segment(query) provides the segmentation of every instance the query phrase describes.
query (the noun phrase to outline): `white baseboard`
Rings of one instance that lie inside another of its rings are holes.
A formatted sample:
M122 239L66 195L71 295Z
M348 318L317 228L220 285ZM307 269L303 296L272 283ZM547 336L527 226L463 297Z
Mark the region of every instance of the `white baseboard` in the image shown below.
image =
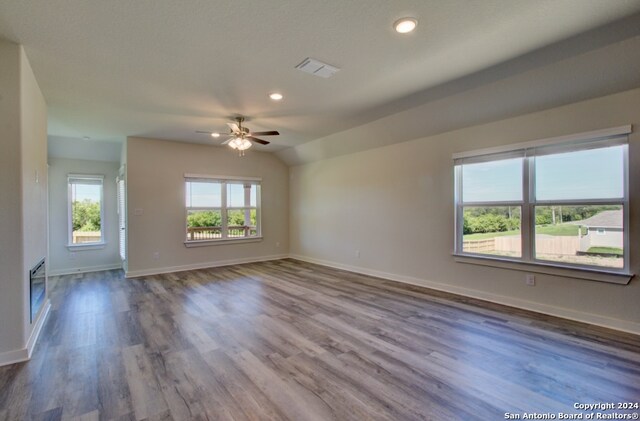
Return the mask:
M0 353L0 366L8 365L28 361L31 357L34 348L38 338L49 314L51 306L50 302L48 299L44 305L43 309L39 314L28 341L25 347L23 348L11 351Z
M21 349L0 353L0 366L8 365L23 362L29 359L28 351L26 347Z
M549 305L491 293L445 284L434 282L419 278L383 272L362 267L353 266L335 262L323 260L295 254L289 254L290 258L343 270L423 287L473 298L553 316L604 327L633 334L640 335L640 323L612 318Z
M124 275L128 278L176 272L225 266L266 261L283 259L290 256L287 254L279 254L281 255L276 255L257 257L242 258L200 263L195 264L155 268L131 271L127 271Z
M107 270L122 269L122 263L116 263L112 264L102 265L83 267L76 268L54 269L50 269L47 276L56 276L85 273L101 271Z

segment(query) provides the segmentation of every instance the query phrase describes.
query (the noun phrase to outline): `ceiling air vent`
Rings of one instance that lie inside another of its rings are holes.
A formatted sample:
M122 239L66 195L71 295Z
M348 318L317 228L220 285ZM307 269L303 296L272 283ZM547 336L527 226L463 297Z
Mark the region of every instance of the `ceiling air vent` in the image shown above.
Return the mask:
M328 78L332 76L341 69L321 62L312 58L307 58L295 67L295 68L310 74L324 78Z

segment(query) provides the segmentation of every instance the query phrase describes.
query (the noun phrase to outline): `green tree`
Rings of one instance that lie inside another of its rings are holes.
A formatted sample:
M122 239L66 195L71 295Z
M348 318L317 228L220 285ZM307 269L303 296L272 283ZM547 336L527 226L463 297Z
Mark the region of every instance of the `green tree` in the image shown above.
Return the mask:
M72 205L72 219L73 231L88 232L95 232L101 230L101 211L99 202L95 202L89 199L85 199L82 201L74 201Z
M221 227L221 216L220 212L215 211L199 211L194 213L189 214L187 218L188 227Z

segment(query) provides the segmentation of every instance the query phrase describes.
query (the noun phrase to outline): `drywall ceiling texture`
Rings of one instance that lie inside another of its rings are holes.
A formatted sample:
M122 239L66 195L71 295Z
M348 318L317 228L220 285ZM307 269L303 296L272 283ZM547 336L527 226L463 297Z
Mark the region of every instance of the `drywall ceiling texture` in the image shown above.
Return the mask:
M479 75L470 88L458 92L455 86L443 87L443 96L431 98L425 103L391 115L386 116L367 124L277 152L278 156L291 166L396 143L523 114L634 88L640 86L640 34L569 57L555 61L548 65L505 76L505 68L526 66L519 60L493 69L498 73L497 80L487 81L487 76ZM635 26L628 28L633 33L640 30L640 19L630 19L627 23ZM571 43L568 47L580 47Z
M229 148L215 147L141 138L128 138L127 143L127 175L128 259L127 276L136 276L141 274L168 272L235 263L285 257L288 253L288 187L288 168L272 154L259 152L251 148L243 158ZM262 177L261 194L262 198L261 217L263 241L257 242L227 244L188 248L184 245L186 229L185 194L184 173L221 176Z
M62 159L49 157L49 219L54 222L50 226L49 248L50 252L49 274L54 275L110 269L122 267L118 249L118 221L116 191L116 179L118 175L119 163L73 159ZM68 174L77 174L100 175L104 176L103 192L104 204L104 212L103 229L105 245L102 249L81 250L83 249L70 250L66 247L69 242L68 230L69 226L68 217Z
M640 226L637 222L640 205L640 113L640 88L617 94L544 111L352 154L340 156L290 168L290 247L292 256L354 270L393 278L543 312L634 332L640 335L640 282L634 279L626 286L548 275L536 274L536 287L525 286L525 272L480 266L455 262L452 255L454 242L453 153L630 124L634 124L635 132L630 135L630 178L631 239L640 238ZM640 256L632 240L631 271L640 273ZM351 136L357 143L366 132L372 141L377 140L370 131L352 130Z
M228 118L237 112L253 118L249 125L254 130L277 129L283 134L266 151L296 145L366 123L387 113L399 111L389 103L640 12L640 0L491 0L479 1L451 0L342 0L269 2L253 0L239 2L186 0L177 2L70 0L30 2L12 1L0 2L0 36L24 44L50 108L50 135L79 138L89 136L95 140L124 139L127 135L210 143L206 135L195 135L194 130L224 130ZM316 78L293 68L309 55L342 69L331 79ZM419 19L418 30L403 37L393 31L391 22L408 15ZM266 94L276 90L284 92L285 100L277 104L269 100Z

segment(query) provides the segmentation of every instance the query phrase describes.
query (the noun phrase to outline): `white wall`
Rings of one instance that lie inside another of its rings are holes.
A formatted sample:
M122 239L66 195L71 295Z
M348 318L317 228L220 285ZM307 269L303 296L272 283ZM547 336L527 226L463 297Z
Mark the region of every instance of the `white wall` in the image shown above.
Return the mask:
M259 152L256 148L248 150L242 158L233 149L151 139L129 137L126 143L128 238L128 276L181 270L239 262L260 260L285 256L288 252L288 168L273 154ZM263 241L238 244L223 244L191 248L185 247L185 173L231 176L262 177L261 195L262 199L261 218ZM143 215L135 215L135 209L142 209ZM153 259L154 253L159 253L159 259Z
M50 232L49 246L50 252L50 275L55 275L109 269L121 267L121 263L118 251L118 235L116 189L116 178L118 174L119 163L73 159L49 158L49 198ZM77 249L71 251L66 247L68 243L68 202L67 175L72 174L104 175L104 206L105 218L103 227L104 237L106 244L104 248L87 250Z
M35 337L33 333L38 331L43 315L42 310L32 325L30 319L29 290L29 269L46 255L46 206L47 184L46 157L46 126L47 120L46 105L23 49L18 45L0 40L0 126L2 130L0 161L0 356L0 365L27 358Z
M631 271L640 272L640 255L635 245L640 237L638 214L640 207L640 139L640 88L622 93L522 116L320 161L290 168L290 254L304 259L374 274L562 316L640 333L640 283L635 279L625 286L548 275L536 274L536 287L525 286L523 272L454 262L452 255L454 218L452 153L611 127L632 123L637 128L630 138L631 239ZM376 136L370 129L360 127L353 131L354 142L363 142L358 133ZM410 109L404 116L414 118ZM348 131L343 137L349 139Z
M0 156L0 266L0 287L2 291L0 297L0 354L23 347L23 321L24 303L22 297L24 293L22 258L21 196L20 129L20 109L19 105L20 87L19 81L20 75L19 58L20 50L18 45L0 41L0 94L2 98L0 102L0 122L2 129L2 152Z

